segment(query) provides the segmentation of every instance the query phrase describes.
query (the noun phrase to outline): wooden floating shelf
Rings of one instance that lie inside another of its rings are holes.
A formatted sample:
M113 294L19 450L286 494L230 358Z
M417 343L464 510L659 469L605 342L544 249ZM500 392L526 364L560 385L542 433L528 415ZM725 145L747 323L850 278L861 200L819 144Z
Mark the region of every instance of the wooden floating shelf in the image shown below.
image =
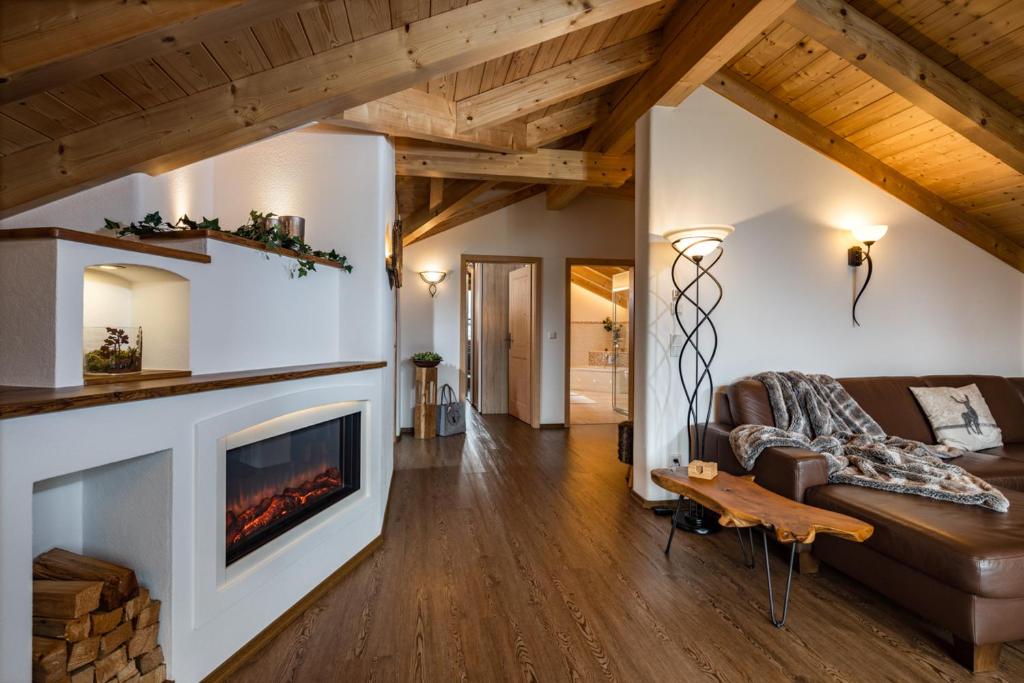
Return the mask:
M175 230L147 235L142 238L147 243L157 241L173 241L193 239L212 239L227 243L298 259L312 261L318 264L341 269L341 265L326 258L301 253L289 249L269 247L260 242L222 231L203 229L196 230Z
M84 382L86 386L140 381L144 380L167 379L189 377L192 373L188 370L173 370L145 369L139 372L119 373L84 373Z
M0 419L21 417L89 407L182 395L270 383L357 372L387 367L387 361L369 361L365 362L341 362L293 366L160 379L152 379L61 388L0 387Z
M57 239L99 246L200 263L211 263L211 257L204 254L157 245L96 233L57 227L41 227L39 228L26 228L0 229L0 239L15 240L44 239Z

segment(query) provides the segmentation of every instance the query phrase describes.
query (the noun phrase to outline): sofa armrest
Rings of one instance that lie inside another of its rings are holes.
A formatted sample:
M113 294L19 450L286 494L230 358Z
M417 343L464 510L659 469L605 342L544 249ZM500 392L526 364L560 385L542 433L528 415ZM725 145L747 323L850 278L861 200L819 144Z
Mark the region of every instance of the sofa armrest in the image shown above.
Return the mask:
M721 470L737 475L753 474L756 483L776 493L801 502L807 489L828 483L828 466L825 456L808 450L796 448L768 448L759 456L752 471L745 470L734 456L728 437L733 425L715 423L708 425L705 457L716 462Z
M758 458L752 471L756 482L762 486L779 494L800 502L804 500L805 492L810 488L828 483L828 466L826 457L820 453L798 448L767 448Z

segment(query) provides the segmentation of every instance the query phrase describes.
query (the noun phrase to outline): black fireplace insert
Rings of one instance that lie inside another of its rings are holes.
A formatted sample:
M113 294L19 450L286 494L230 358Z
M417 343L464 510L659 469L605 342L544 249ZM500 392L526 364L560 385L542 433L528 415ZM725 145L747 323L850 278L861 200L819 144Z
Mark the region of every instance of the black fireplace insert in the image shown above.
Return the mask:
M350 414L227 450L225 511L226 519L226 564L230 565L278 536L358 490L360 485L361 412Z

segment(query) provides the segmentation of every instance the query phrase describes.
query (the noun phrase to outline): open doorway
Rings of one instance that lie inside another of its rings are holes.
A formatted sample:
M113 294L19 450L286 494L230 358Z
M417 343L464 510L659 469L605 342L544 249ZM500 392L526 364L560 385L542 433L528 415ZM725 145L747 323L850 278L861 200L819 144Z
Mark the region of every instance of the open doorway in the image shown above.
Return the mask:
M566 259L566 312L565 405L566 425L581 424L615 424L631 418L633 401L632 370L633 331L631 325L633 301L633 260L609 259Z
M540 344L540 259L535 257L463 255L461 270L461 310L460 393L474 409L483 414L509 414L536 428L540 426L539 386Z

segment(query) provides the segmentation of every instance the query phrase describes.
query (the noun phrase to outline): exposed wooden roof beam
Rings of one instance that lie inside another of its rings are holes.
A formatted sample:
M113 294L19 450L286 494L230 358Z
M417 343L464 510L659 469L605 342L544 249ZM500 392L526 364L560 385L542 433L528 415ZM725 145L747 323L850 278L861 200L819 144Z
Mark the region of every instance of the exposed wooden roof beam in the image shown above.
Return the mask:
M1019 172L1024 173L1024 122L933 60L886 29L841 0L799 0L785 16L786 22L806 32L864 72L916 105Z
M457 105L457 129L463 133L483 127L504 123L643 71L657 58L661 32L655 31L650 33L525 77L459 101Z
M526 126L521 122L512 122L462 133L456 131L456 103L446 98L416 89L407 89L402 91L346 110L341 116L325 119L324 123L394 136L494 151L518 151L527 149Z
M421 209L404 221L403 245L407 245L427 237L442 223L454 217L460 212L468 208L477 198L494 188L495 182L470 182L460 183L457 187L447 188L446 195L439 205L435 207L428 206Z
M582 272L584 267L580 266L572 266L570 274L571 282L581 287L594 294L610 301L612 297L612 292L610 283L606 286L595 281Z
M0 217L140 169L159 173L327 117L441 75L486 61L658 2L654 0L483 0L227 83L48 142L0 158Z
M652 107L660 102L675 106L757 36L760 31L777 19L792 5L793 0L682 0L663 30L663 49L659 60L640 76L608 116L591 128L583 149L587 151L617 154L629 150L634 144L634 127L637 120ZM549 188L547 199L549 209L563 209L581 192L581 188Z
M545 187L539 184L526 186L490 200L472 206L462 211L450 219L440 224L426 236L419 239L424 239L429 236L433 236L517 203L543 192ZM412 242L404 242L406 247Z
M724 69L706 83L709 87L766 122L856 173L938 223L1019 270L1024 271L1024 249L1007 238L847 141L807 116L760 89L728 69Z
M526 146L533 149L544 146L566 137L590 128L603 117L608 115L610 110L604 99L600 97L591 97L577 104L526 124Z
M0 103L7 103L56 86L88 78L142 59L149 58L185 47L212 35L233 30L287 12L295 12L319 3L315 0L150 0L146 2L129 2L73 17L61 16L82 9L83 3L37 2L38 14L34 18L34 30L27 30L3 45L3 62L0 68Z
M587 188L586 193L591 194L610 197L616 199L631 201L635 201L635 184L630 181L617 188L599 187L593 187Z
M396 175L522 182L526 183L577 184L584 187L598 185L616 187L628 180L633 171L633 157L623 155L616 156L561 149L541 149L532 153L508 154L436 147L399 139L395 146Z
M445 181L441 178L429 178L429 190L428 207L432 210L440 206L444 198L444 187Z

